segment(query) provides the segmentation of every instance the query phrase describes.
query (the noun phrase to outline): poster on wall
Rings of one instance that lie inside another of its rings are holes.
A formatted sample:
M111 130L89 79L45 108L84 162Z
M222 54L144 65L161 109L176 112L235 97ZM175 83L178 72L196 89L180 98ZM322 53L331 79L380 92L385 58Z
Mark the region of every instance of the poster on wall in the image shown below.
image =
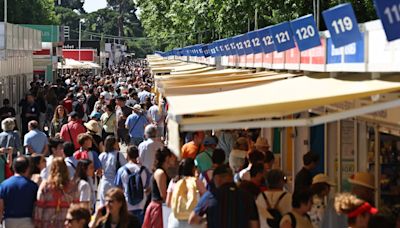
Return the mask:
M351 190L351 186L348 180L354 173L355 171L355 167L354 160L342 160L341 169L342 174L341 177L342 177L341 184L341 191L344 192L350 192Z

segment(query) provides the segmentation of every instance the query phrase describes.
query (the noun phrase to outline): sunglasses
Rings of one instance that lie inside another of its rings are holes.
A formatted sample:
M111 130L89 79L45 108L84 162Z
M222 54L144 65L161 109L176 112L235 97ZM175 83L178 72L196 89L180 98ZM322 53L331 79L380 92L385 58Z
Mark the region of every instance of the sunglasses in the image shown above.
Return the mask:
M70 219L66 218L65 221L69 224L70 224L74 221L78 219Z

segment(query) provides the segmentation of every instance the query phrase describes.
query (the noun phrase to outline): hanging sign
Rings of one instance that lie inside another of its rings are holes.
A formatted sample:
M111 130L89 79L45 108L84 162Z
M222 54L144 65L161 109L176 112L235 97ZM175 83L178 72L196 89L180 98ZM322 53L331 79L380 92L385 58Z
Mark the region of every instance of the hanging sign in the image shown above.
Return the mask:
M361 35L352 5L349 3L341 4L330 9L326 10L322 13L326 26L329 31L332 38L333 43L336 48L344 46L362 39Z
M304 51L312 48L321 45L319 33L314 20L313 16L311 14L299 18L290 22L291 27L298 47L300 51Z
M276 50L275 48L273 36L271 35L270 28L272 27L266 27L266 28L259 30L258 31L258 38L260 45L265 53L271 53L275 51Z
M252 53L256 54L261 53L263 52L263 48L261 45L258 31L254 31L247 33L247 38L245 41L245 46L251 48L252 52Z
M400 38L400 0L374 0L375 8L379 17L380 18L384 28L388 42Z
M243 36L245 35L239 35L235 37L234 36L233 40L235 44L235 45L238 55L244 55L246 54L245 49L245 47L243 43L245 37Z
M242 42L244 47L244 50L246 55L252 54L254 53L249 37L247 32L246 34L244 34L242 38Z
M284 22L270 28L270 32L271 36L272 36L276 51L279 52L285 51L287 50L295 47L293 36L289 22Z

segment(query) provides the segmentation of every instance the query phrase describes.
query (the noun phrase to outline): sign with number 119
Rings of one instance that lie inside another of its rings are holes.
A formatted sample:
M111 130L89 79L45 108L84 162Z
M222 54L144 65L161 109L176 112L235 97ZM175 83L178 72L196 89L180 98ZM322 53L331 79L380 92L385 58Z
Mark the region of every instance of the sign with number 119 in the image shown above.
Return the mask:
M326 26L330 33L333 43L336 48L344 46L348 44L356 42L362 38L355 15L354 11L350 3L345 3L347 4L342 4L327 10L322 13Z

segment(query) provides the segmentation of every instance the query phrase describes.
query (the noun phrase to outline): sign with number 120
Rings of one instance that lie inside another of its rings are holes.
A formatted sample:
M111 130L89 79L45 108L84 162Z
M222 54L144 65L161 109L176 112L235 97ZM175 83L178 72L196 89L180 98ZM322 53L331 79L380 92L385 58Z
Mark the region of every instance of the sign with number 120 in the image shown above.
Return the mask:
M400 38L400 0L374 0L375 6L377 13L380 18L384 28L387 38L388 41L391 41Z
M312 15L308 15L299 18L295 20L291 21L291 28L297 43L297 45L300 51L304 51L315 47L321 45L320 38L314 19Z
M322 13L325 23L325 24L329 31L334 45L337 48L358 41L362 38L355 15L354 11L350 3L345 3L347 4L342 4L327 10Z

